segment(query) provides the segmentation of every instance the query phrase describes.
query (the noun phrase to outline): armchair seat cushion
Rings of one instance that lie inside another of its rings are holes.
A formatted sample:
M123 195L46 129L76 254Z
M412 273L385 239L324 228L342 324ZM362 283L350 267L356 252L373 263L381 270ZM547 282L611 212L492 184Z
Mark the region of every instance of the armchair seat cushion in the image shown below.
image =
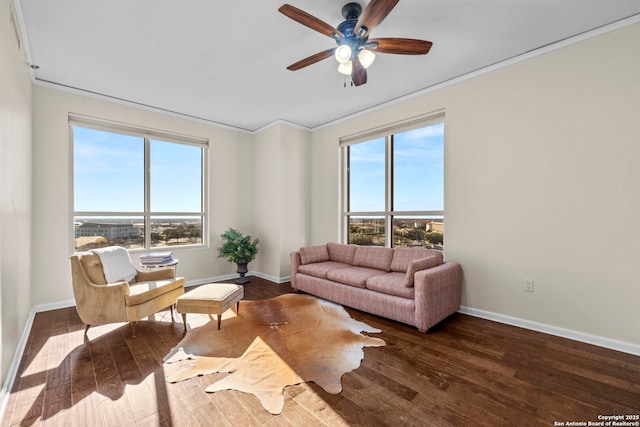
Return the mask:
M125 301L128 306L140 304L154 299L164 294L180 288L184 288L184 279L180 278L176 279L172 279L138 282L129 286L129 295L125 295Z

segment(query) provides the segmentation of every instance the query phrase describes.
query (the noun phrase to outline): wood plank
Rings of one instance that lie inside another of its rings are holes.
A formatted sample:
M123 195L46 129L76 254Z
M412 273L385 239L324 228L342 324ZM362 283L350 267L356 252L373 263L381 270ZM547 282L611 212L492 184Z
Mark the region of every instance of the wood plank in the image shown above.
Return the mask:
M165 365L161 359L182 339L183 326L179 316L173 324L167 309L139 323L137 338L131 338L129 326L125 323L92 327L87 337L74 307L36 314L0 426L34 425L109 426L114 425L153 426L263 425L383 426L387 425L488 426L499 425L548 426L557 421L578 420L595 421L601 413L636 414L640 400L640 357L456 313L424 335L407 325L348 308L351 317L383 330L378 336L386 341L386 347L367 348L360 368L343 375L343 392L332 396L313 383L285 388L285 409L279 417L265 411L254 396L235 391L203 392L207 386L227 374L215 374L174 384L166 383L166 375L179 369L180 363ZM245 299L265 299L293 291L289 283L277 284L255 277L245 287ZM193 322L210 321L194 317Z

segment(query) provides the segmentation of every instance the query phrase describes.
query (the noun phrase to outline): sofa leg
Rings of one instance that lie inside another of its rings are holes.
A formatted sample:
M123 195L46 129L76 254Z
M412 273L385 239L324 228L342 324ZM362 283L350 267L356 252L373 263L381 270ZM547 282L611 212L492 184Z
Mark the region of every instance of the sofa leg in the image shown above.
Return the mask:
M133 321L131 323L130 321L131 327L132 337L135 338L136 336L136 323L138 322Z
M174 311L176 307L176 305L175 303L170 306L171 318L172 323L174 323Z

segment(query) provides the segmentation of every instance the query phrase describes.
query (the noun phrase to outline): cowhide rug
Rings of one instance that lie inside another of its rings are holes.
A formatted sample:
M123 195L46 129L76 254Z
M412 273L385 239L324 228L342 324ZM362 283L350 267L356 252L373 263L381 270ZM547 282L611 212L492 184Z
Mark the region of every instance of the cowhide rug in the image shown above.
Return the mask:
M297 294L285 294L269 300L251 301L241 301L238 315L229 310L224 318L221 330L217 330L217 322L211 321L190 331L163 359L167 364L189 359L194 360L182 370L166 378L171 383L202 375L227 372L231 374L207 387L206 393L232 389L255 395L266 410L273 414L280 414L284 406L284 387L312 380L330 394L341 393L341 376L359 367L364 356L363 347L385 346L383 339L366 336L360 332L377 333L381 331L351 318L342 306L307 295Z

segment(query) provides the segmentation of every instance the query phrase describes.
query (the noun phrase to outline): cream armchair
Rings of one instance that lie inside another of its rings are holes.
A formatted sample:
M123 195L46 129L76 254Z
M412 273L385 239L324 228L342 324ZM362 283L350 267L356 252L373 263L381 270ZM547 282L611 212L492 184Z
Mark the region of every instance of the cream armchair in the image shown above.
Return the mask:
M184 293L184 278L180 277L176 278L174 269L162 269L150 272L138 271L136 276L129 282L123 281L107 284L99 255L91 252L80 252L71 256L72 281L77 310L81 320L86 325L85 335L91 325L98 325L119 322L130 322L133 338L136 334L136 322L167 307L172 305L171 314L172 322L174 319L174 308L177 298Z

